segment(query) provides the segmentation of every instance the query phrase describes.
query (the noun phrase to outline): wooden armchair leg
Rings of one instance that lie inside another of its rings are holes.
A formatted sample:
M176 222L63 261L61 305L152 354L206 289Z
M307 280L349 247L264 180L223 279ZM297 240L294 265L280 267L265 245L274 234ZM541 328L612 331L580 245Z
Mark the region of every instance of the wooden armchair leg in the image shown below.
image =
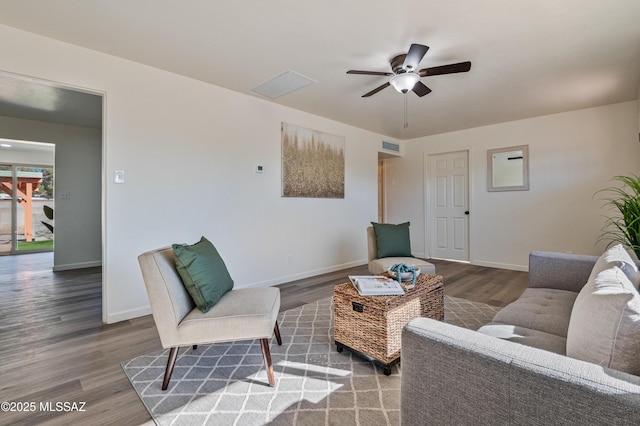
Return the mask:
M167 389L176 361L178 353L179 347L172 347L168 357L166 369L162 386L163 391Z
M275 323L274 330L274 331L278 345L282 345L281 335L280 332L277 320Z
M269 346L269 339L265 338L260 339L260 340L265 363L270 386L273 387L275 386L275 380L273 368L271 358Z

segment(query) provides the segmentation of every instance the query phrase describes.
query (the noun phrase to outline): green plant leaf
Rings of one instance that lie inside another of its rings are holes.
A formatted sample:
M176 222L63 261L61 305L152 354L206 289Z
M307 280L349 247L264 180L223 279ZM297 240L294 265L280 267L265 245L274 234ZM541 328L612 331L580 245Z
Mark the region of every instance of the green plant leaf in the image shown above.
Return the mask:
M596 194L602 193L607 195L603 200L603 206L611 210L615 215L611 216L607 216L600 235L597 241L609 241L608 246L614 243L621 243L627 248L633 250L640 258L640 177L633 175L627 176L616 176L611 180L619 182L619 186L610 187L597 192Z

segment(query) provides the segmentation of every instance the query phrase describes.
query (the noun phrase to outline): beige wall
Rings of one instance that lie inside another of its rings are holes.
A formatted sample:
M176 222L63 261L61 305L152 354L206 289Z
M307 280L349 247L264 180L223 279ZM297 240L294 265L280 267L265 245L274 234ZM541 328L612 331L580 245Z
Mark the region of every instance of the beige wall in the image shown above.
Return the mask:
M425 180L428 155L465 149L470 151L470 258L473 264L527 270L529 252L533 250L548 250L589 254L598 254L603 248L603 244L596 244L603 221L601 203L593 193L611 184L610 179L617 174L640 173L640 144L638 140L638 117L637 102L623 103L477 128L406 141L403 145L404 158L388 161L387 180L396 182L387 195L388 217L389 222L411 221L412 245L415 253L429 255L430 239L424 198L419 196L425 193ZM500 148L523 144L529 144L530 172L530 191L487 192L487 149ZM417 203L407 204L408 199L418 199Z
M0 70L42 78L106 94L102 187L104 227L104 319L111 322L149 313L148 302L136 259L140 252L177 242L194 242L203 234L212 240L223 256L238 287L269 285L363 263L366 259L365 227L377 217L377 149L383 136L170 73L0 25ZM387 194L388 222L411 220L414 252L428 254L428 232L425 228L424 193L425 155L469 148L471 159L471 256L474 263L517 268L524 268L529 250L542 249L595 253L600 249L593 244L599 230L599 204L591 196L615 174L639 170L638 110L633 102L422 138L403 143L403 158L387 161ZM286 122L346 137L345 199L286 199L280 197L280 122ZM486 193L486 149L529 143L531 163L531 191L518 193ZM113 184L113 170L126 171L126 184ZM262 174L253 173L256 162L265 166Z
M111 322L149 313L148 301L137 262L137 256L144 251L178 242L196 242L202 234L212 240L224 258L238 287L269 285L363 263L366 259L366 225L377 217L377 149L383 136L146 66L6 27L0 25L0 70L49 80L105 94L103 179L104 209L104 319ZM280 122L286 122L346 137L345 199L288 199L280 197ZM113 170L125 170L126 183L120 186L113 183ZM264 166L264 174L253 173L256 162Z

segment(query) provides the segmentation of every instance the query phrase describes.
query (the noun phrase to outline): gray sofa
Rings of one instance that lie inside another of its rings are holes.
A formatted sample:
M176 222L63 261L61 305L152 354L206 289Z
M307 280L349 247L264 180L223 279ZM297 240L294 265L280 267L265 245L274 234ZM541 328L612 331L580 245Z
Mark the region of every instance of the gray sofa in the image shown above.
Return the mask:
M594 270L599 257L534 251L529 258L529 287L517 301L501 310L492 322L474 331L426 318L413 319L405 328L402 336L401 425L640 425L640 376L612 368L605 362L587 362L588 356L581 353L587 345L579 344L579 327L593 327L590 321L599 321L598 315L605 310L586 304L588 285L599 279ZM574 304L588 309L586 318L573 312ZM619 350L626 358L618 361L626 370L629 354ZM631 351L640 359L638 348L633 341ZM581 359L566 355L567 347ZM615 267L610 270L619 274L621 268ZM569 333L574 346L567 343ZM633 334L630 339L640 342Z

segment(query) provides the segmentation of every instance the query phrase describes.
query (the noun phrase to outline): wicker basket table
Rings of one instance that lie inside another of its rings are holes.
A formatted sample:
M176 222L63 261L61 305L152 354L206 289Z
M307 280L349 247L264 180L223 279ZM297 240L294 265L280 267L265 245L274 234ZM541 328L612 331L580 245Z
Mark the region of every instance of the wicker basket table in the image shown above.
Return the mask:
M401 334L403 327L411 320L418 317L429 317L440 321L444 321L444 307L443 280L441 276L422 274L417 277L415 289L405 290L405 295L383 296L361 296L351 282L335 286L333 296L334 320L334 337L338 353L346 348L382 367L385 375L391 374L391 367L400 360Z

